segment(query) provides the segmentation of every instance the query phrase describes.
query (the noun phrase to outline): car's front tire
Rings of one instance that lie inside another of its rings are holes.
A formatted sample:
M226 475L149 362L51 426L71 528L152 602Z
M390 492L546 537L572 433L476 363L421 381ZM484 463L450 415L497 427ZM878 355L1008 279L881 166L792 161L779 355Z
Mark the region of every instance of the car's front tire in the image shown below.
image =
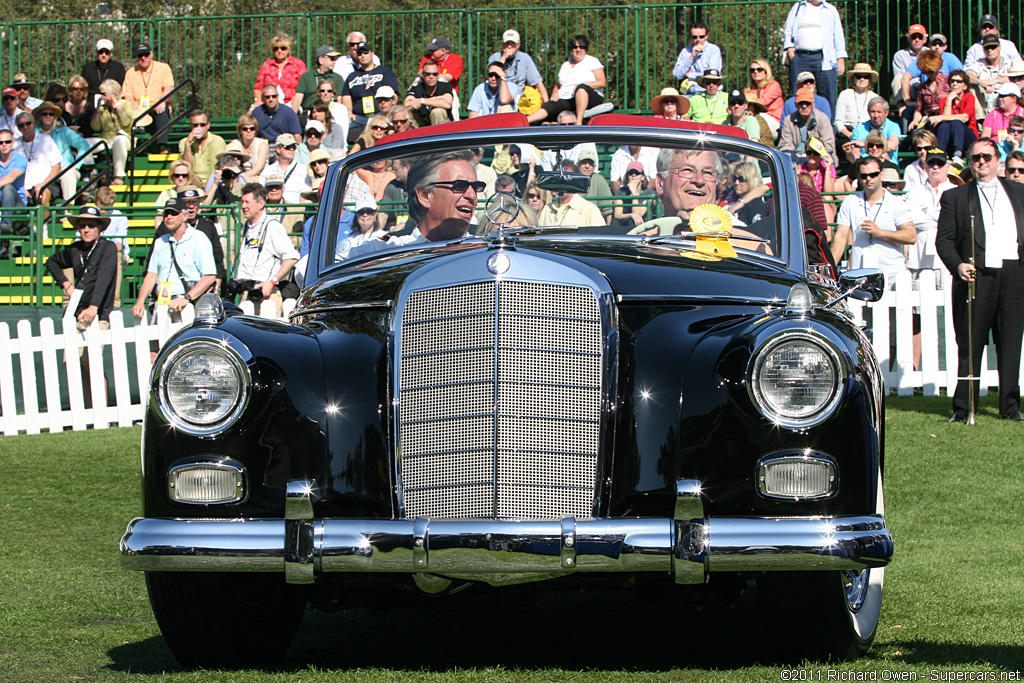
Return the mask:
M297 631L306 603L296 587L286 584L282 574L250 574L147 572L147 586L154 614L171 652L181 664L188 667L231 668L265 665L281 659Z

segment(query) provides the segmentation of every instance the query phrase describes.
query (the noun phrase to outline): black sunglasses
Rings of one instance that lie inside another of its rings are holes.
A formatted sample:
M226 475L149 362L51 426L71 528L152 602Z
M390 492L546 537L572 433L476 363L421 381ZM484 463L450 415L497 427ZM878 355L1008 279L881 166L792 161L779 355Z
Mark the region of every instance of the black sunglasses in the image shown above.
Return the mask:
M1008 128L1008 132L1011 133L1019 134L1024 133L1024 129L1020 128Z
M108 55L112 54L112 51L104 48L104 49L97 50L98 54L103 54Z
M993 161L994 155L990 153L977 153L971 155L970 159L973 163L977 163L983 159L986 163Z
M290 144L286 145L280 145L281 148L288 150L293 150L297 149L297 145L295 144Z
M927 163L928 168L943 168L946 166L946 162L942 161L934 160Z
M861 172L858 176L862 179L872 179L877 177L881 175L882 171L878 171L874 172Z
M1006 166L1006 173L1011 174L1024 173L1024 166Z
M478 194L483 192L486 187L486 183L482 181L477 181L455 180L453 181L440 181L432 183L431 185L445 187L456 194L464 194L470 187Z

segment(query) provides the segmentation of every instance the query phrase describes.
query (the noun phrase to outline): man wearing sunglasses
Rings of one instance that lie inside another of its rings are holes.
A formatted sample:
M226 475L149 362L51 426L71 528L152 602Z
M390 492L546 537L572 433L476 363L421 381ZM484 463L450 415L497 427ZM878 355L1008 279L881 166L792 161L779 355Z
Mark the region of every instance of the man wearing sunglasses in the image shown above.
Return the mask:
M409 168L406 182L409 193L409 220L403 233L411 230L410 234L396 235L391 234L367 240L349 250L348 259L395 247L430 242L441 242L460 239L468 235L471 224L475 219L478 198L485 188L485 183L477 179L474 153L469 149L421 156L415 159Z
M407 92L404 103L421 127L453 121L452 113L455 95L452 84L442 79L439 67L433 61L427 61L421 69L421 79L413 84Z
M324 45L317 48L316 55L318 65L316 69L307 71L300 77L296 87L296 93L290 103L292 109L297 113L308 110L313 100L318 98L327 101L335 99L344 85L345 79L335 72L334 68L338 60L342 57L342 53L330 45ZM332 85L333 96L323 97L318 93L319 88L324 82Z
M349 74L341 90L342 103L348 110L348 114L351 122L347 140L352 145L362 133L370 117L380 112L375 97L378 89L385 85L390 87L394 92L398 92L400 86L397 77L389 67L380 64L369 45L363 42L353 47L357 69Z
M842 262L847 246L851 246L849 261L851 269L866 268L878 268L885 274L890 285L894 280L896 273L905 270L904 245L913 244L917 237L912 213L903 199L893 195L883 187L882 168L879 160L873 157L865 157L858 160L854 166L863 188L861 192L847 196L841 205L836 218L837 226L831 249L836 263Z
M958 378L980 371L982 353L987 345L991 331L995 341L999 382L999 413L1005 419L1021 422L1019 377L1022 340L1024 336L1024 272L1020 260L1024 238L1024 186L998 177L998 150L991 138L981 138L968 147L967 156L975 181L947 191L941 196L936 239L936 252L953 277L952 306L958 351ZM978 382L958 381L953 397L953 416L949 422L967 422L969 405L967 391L973 391L977 406ZM967 297L971 282L976 283L972 325L968 323ZM967 353L973 345L973 359ZM973 340L968 338L968 330L972 330Z
M190 127L190 133L178 143L178 149L182 159L190 163L194 172L204 186L216 168L218 156L224 153L226 148L226 142L221 136L210 132L210 122L208 114L202 110L195 110L189 115Z
M815 75L818 93L828 99L831 111L835 111L836 86L838 77L845 73L847 55L844 31L839 13L834 5L824 0L801 0L793 5L786 19L783 37L783 46L789 59L790 91L795 93L797 76L802 72L809 71Z
M6 209L26 206L26 196L24 184L24 176L27 165L27 159L21 154L14 150L14 138L11 130L0 127L0 208L6 210L0 212L0 234L10 234L14 231L13 226L14 217ZM0 260L8 259L10 255L7 243L0 242Z
M37 123L37 132L49 135L57 146L62 158L62 169L66 168L71 165L78 156L88 150L90 146L88 142L71 127L56 124L64 110L55 104L47 101L32 111ZM77 190L77 183L81 176L77 166L63 174L59 180L63 198L71 198Z
M275 146L276 158L275 162L267 165L260 177L260 183L266 185L266 180L272 174L280 174L284 180L284 198L286 204L297 204L301 202L301 194L310 190L310 182L307 166L298 162L296 155L298 144L293 136L287 133L278 136Z
M145 126L147 131L152 134L166 125L169 121L169 102L158 102L174 88L174 76L169 65L154 58L149 44L141 43L136 46L134 52L137 63L126 73L121 95L134 103L137 112L141 113L153 107L152 122ZM169 153L168 134L166 130L157 140L156 153Z
M268 85L263 87L261 94L262 104L254 108L251 113L258 123L258 135L270 141L274 141L281 135L290 133L298 142L302 141L302 129L298 115L289 107L281 105L279 92L276 85Z
M2 111L0 111L0 129L5 129L10 130L16 140L21 138L21 133L18 131L16 123L17 116L24 111L20 107L20 101L16 90L9 86L2 89Z
M723 68L721 49L715 44L710 42L708 38L709 29L702 21L696 21L690 27L688 33L689 42L681 49L673 68L673 76L681 81L681 90L683 94L692 95L704 92L705 88L698 84L697 79L708 69L714 69L721 72Z
M25 73L19 73L15 75L10 87L14 87L17 92L19 100L19 107L24 111L30 112L40 105L44 101L31 95L31 91L35 87L36 83L29 80Z
M25 156L28 161L25 177L25 187L28 198L37 205L50 205L52 200L52 189L43 187L60 172L63 159L56 144L50 136L36 131L34 118L31 113L23 112L17 116L17 126L22 135L22 139L15 141L15 150Z
M346 39L346 46L349 52L341 56L335 63L333 69L342 79L342 81L346 80L349 74L358 69L358 63L356 59L358 46L367 43L366 35L361 32L356 31L349 33ZM371 61L374 66L380 66L381 63L379 58L374 54ZM342 92L339 86L338 93Z
M123 63L113 58L112 54L114 47L111 40L104 38L98 40L96 44L96 59L85 62L80 72L87 82L89 96L95 103L95 96L100 94L99 86L104 80L112 79L121 84L125 81L126 69Z
M513 101L518 103L528 86L537 90L536 94L541 98L534 103L538 106L542 103L548 101L549 97L541 75L532 57L521 49L521 38L519 32L513 29L508 29L502 35L502 51L493 53L488 59L488 63L501 62L506 75L508 87L513 97Z
M468 104L469 118L474 118L483 115L495 114L501 111L512 111L513 97L509 89L503 62L495 61L488 65L485 81L477 85L472 94Z
M984 38L991 35L999 39L1002 55L1010 62L1021 59L1018 49L1013 42L1005 38L1000 37L1000 29L997 18L991 14L986 14L981 17L979 24L980 39L968 49L964 59L964 68L968 69L985 59L985 52L983 44Z
M1001 85L1009 82L1008 74L1012 66L1012 61L1003 56L1001 42L997 35L988 34L981 41L985 55L983 59L967 67L967 74L972 87L979 87L984 97L983 102L986 112L990 112L998 106L998 90Z

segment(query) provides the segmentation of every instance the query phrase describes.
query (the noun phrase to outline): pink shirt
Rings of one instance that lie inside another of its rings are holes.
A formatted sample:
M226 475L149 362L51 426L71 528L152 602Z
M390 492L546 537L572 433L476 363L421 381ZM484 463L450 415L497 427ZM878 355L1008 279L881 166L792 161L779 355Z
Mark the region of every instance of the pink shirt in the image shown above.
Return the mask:
M815 172L808 169L806 163L799 166L799 171L811 175L814 181L815 187L819 192L824 192L824 174L820 172L825 167L819 168L819 172ZM830 177L835 181L837 174L834 166L830 165L828 167Z
M289 55L283 66L279 67L275 59L271 58L265 61L259 71L254 88L257 92L267 85L278 85L284 92L284 102L290 101L295 94L299 79L307 70L305 63L300 59Z
M1008 128L1010 119L1014 116L1024 116L1024 107L1018 106L1014 112L1010 114L1006 114L1002 109L998 107L990 112L986 117L982 126L989 128L991 132L991 139L999 143L1006 138Z

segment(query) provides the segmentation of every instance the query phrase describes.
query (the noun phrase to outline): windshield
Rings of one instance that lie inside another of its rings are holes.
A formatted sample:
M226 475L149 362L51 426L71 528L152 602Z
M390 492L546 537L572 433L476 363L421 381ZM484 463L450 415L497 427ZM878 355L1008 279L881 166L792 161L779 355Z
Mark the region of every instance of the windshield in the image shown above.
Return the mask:
M487 236L501 231L510 235L551 234L620 236L638 242L653 240L718 257L747 251L753 257L778 255L781 236L777 198L771 189L778 181L769 155L756 151L741 151L727 138L719 145L704 138L657 146L586 141L569 144L549 138L542 127L528 141L521 135L513 142L444 149L442 137L437 145L410 155L409 147L400 143L380 145L376 160L344 169L340 183L344 206L323 254L326 266L395 248ZM379 155L386 148L393 156Z

